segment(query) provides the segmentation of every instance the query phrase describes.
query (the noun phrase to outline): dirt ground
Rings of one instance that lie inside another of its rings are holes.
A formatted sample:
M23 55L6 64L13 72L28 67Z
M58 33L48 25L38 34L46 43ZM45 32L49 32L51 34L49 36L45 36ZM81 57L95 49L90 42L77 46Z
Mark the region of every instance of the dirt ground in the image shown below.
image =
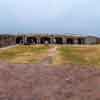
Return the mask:
M44 59L42 60L40 64L10 64L3 62L5 61L0 61L0 100L100 100L100 68L96 66L90 65L77 65L73 64L59 65L53 65L53 59L57 52L56 50L57 48L55 47L48 52L48 56Z
M71 65L71 64L59 66L53 66L36 64L9 64L1 62L0 63L0 100L100 100L100 69L99 69L94 66L82 65Z

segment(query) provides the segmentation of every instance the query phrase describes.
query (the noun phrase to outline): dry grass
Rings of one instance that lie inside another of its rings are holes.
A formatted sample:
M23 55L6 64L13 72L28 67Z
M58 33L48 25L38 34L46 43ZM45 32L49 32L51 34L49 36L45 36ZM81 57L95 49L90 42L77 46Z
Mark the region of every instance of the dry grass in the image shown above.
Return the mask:
M45 55L46 57L47 52L50 47L49 46L45 46L41 45L42 46L38 45L40 46L34 46L30 45L32 46L18 46L14 48L10 48L2 51L1 49L0 55L0 59L3 60L4 60L11 63L38 63Z
M93 46L60 46L62 47L58 48L59 54L57 57L59 60L59 64L73 63L74 64L89 64L100 65L100 45L95 45Z
M53 55L49 52L51 48L55 48L55 46L50 46L38 45L34 46L30 45L32 46L18 46L14 48L11 48L3 50L0 51L0 60L6 61L12 63L38 63L42 61L43 59L48 57L49 56L53 56L50 58L52 58L53 64L70 64L68 63L77 64L87 64L100 65L100 45L96 45L86 46L87 45L81 46L65 46L67 45L61 46L57 46L56 45L57 49L53 51L52 52Z

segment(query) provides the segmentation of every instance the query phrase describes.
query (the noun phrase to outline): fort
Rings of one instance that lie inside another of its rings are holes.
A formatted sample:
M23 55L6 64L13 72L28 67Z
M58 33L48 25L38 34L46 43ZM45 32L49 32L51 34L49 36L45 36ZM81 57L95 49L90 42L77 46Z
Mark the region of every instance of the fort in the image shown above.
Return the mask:
M0 47L5 46L19 44L85 44L83 45L88 44L99 44L100 42L100 38L95 36L84 36L76 34L26 34L28 35L24 34L20 34L14 35L4 34L6 35L0 35Z

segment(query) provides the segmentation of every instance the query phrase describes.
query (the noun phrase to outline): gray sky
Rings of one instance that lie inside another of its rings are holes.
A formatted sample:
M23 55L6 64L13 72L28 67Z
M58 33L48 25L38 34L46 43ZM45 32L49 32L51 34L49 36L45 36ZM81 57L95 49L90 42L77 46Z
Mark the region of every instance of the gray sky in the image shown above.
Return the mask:
M66 33L77 33L88 34L99 35L100 33L100 0L0 0L0 33L13 32L11 33L20 32L43 32Z

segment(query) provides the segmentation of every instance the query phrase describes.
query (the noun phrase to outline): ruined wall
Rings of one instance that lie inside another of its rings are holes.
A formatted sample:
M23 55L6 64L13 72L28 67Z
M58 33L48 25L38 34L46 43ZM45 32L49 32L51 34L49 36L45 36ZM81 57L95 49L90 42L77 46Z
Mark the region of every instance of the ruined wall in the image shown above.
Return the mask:
M42 34L44 35L39 34L41 35L16 35L18 36L14 35L0 35L0 47L9 46L9 45L22 44L26 43L27 45L27 43L30 44L30 43L33 44L45 44L45 42L48 42L50 44L67 44L65 45L70 44L96 44L96 43L100 44L100 38L96 39L98 38L91 36L84 37L80 36L76 36L72 35L74 36L60 35L48 35Z
M97 41L96 37L88 36L90 37L86 37L85 40L85 44L96 44L97 42Z
M99 44L100 44L100 38L96 38L96 43Z
M15 45L16 43L16 37L15 36L7 35L0 35L0 47L8 46L11 45Z
M81 36L76 36L72 35L74 36L59 35L47 35L43 34L45 35L33 35L29 36L27 35L23 36L25 37L25 40L22 35L21 37L23 37L18 40L20 44L20 41L27 42L32 44L36 43L34 44L45 44L45 42L48 42L50 44L96 44L97 42L97 38L92 36L83 37Z

